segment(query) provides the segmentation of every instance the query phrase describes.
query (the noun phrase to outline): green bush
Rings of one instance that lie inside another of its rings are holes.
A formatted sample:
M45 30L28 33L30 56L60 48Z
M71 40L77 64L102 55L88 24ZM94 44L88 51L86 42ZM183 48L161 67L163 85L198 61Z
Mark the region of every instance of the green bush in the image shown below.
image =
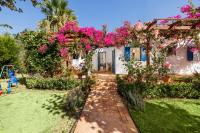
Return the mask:
M61 90L67 90L75 88L81 84L80 81L72 79L58 78L30 78L26 79L26 87L29 89L47 89L52 90L50 89Z
M118 85L118 90L120 94L124 97L129 97L127 94L129 90L138 90L139 94L140 94L144 97L142 98L196 98L194 99L200 98L200 91L196 85L198 83L200 84L200 82L197 82L196 84L192 83L186 83L182 82L178 83L157 84L136 83L126 83L123 79L119 78L118 79L117 81Z
M77 113L78 111L79 113L82 108L90 91L91 86L95 83L94 80L90 79L91 78L87 78L82 81L80 86L68 91L67 95L66 96L64 109L68 112L75 114L80 114L78 113Z
M14 38L9 35L1 35L0 38L0 67L2 67L4 65L13 64L17 64L17 66L19 62L18 57L20 49L19 45L16 42Z
M19 40L24 44L25 56L24 63L28 72L33 74L38 73L45 77L53 77L55 74L61 70L61 58L58 53L59 53L59 46L55 44L50 44L48 40L48 34L47 34L44 32L26 31L25 31L18 35ZM40 46L45 45L46 45L48 48L45 53L41 54L38 50Z

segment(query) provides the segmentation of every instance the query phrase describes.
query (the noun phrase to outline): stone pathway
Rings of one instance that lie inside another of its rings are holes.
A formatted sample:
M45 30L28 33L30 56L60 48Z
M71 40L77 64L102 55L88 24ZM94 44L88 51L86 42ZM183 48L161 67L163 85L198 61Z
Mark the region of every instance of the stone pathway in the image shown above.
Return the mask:
M117 92L115 80L115 76L114 75L102 74L98 74L97 80L98 79L96 86L92 88L91 93L90 93L80 118L75 129L75 133L138 133L137 129L130 116L126 107L122 102L120 97Z

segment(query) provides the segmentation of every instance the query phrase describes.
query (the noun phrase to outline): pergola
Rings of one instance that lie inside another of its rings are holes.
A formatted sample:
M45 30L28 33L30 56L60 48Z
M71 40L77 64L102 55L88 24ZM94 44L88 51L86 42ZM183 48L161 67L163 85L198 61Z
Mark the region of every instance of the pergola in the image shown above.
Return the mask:
M169 37L179 36L180 38L183 37L184 34L187 34L189 38L191 32L196 32L200 31L200 19L188 18L181 19L173 18L160 18L158 19L154 19L153 21L146 23L147 27L146 29L147 31L158 30L160 31L160 36L166 37L171 38ZM151 38L149 37L147 37L146 47L147 61L147 66L150 65L150 53L151 49L150 45L151 43ZM160 24L160 21L163 20L167 21L167 23L165 24Z

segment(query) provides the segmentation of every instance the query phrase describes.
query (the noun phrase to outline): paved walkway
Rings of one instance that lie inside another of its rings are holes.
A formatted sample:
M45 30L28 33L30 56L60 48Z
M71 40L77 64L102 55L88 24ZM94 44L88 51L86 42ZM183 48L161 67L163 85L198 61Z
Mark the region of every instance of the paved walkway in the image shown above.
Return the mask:
M116 84L114 81L115 77L112 75L105 75L98 74L98 80L96 86L92 88L91 93L90 93L80 118L75 129L75 133L138 133L138 132L130 116L126 107L122 102L120 97L117 93Z

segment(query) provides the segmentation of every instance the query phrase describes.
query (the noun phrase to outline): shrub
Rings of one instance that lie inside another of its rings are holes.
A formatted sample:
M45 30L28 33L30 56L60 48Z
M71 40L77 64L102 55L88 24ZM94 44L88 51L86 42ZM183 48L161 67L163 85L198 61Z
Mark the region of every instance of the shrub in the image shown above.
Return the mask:
M117 79L117 83L118 93L127 101L128 105L129 105L135 109L140 110L144 110L144 103L141 91L142 84L131 84L127 83L118 76L117 75L116 81Z
M48 39L48 35L44 32L26 31L25 31L18 35L19 40L24 44L25 54L25 62L24 62L28 73L40 73L42 76L47 77L52 77L56 74L55 73L61 70L61 58L58 53L59 53L59 48L58 46L54 44L50 44ZM43 53L39 52L41 47L45 52Z
M2 67L4 65L13 64L17 64L17 66L19 62L18 58L18 56L20 49L20 48L16 42L14 38L9 35L1 35L0 38L0 67Z
M80 85L80 81L72 79L60 78L29 78L27 79L26 80L26 84L27 88L32 89L48 89L52 90L50 89L61 90L67 90L75 88Z
M94 83L94 80L90 79L91 78L86 78L86 79L82 81L80 86L68 91L68 92L66 96L64 109L68 112L75 114L73 113L76 113L77 114L82 108L84 104L89 93L91 87Z
M127 99L128 95L127 96L128 91L133 90L137 90L143 97L144 98L197 98L195 99L200 98L200 91L197 86L196 88L194 83L186 83L182 82L178 83L157 84L138 83L127 83L122 79L118 78L117 82L118 84L118 90L121 95ZM200 82L196 82L199 83L200 83Z

